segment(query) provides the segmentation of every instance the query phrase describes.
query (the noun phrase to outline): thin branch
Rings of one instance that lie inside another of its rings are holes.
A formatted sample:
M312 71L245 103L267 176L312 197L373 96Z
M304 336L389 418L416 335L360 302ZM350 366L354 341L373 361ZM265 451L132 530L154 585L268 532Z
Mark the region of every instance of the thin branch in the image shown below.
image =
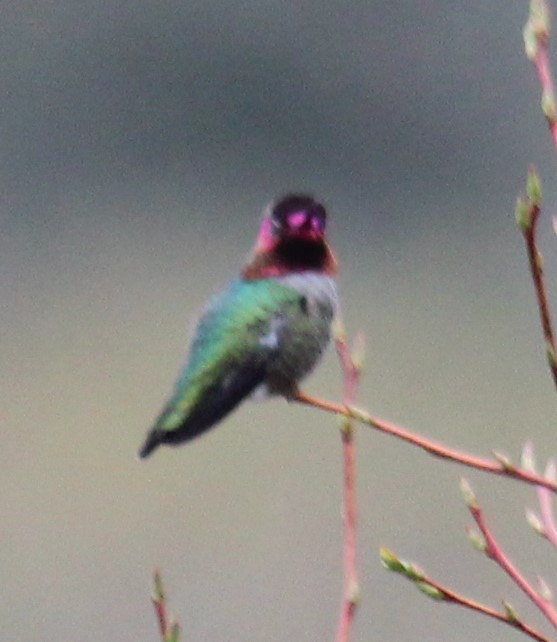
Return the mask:
M546 0L531 0L528 20L524 28L523 33L526 53L528 57L535 65L542 91L541 106L547 121L553 143L557 150L557 117L555 105L553 77L548 55L548 47L550 31L550 13Z
M536 236L537 226L541 212L541 184L535 168L531 167L528 174L527 187L527 198L519 197L516 209L516 215L525 242L531 275L534 285L541 324L546 347L546 355L554 383L557 388L557 368L556 347L543 269L543 257L537 246Z
M511 561L502 549L492 532L487 523L480 507L468 484L463 480L462 484L466 494L468 508L482 534L485 541L483 548L485 554L497 564L529 598L546 617L553 626L557 629L557 612L552 602L543 596L529 583L518 569Z
M527 635L541 642L549 642L548 638L532 627L525 622L513 612L513 616L509 616L508 604L504 612L498 611L489 606L468 598L448 588L429 577L425 576L424 581L441 591L446 602L455 604L480 613L497 620L523 632Z
M421 448L434 456L456 462L469 467L493 474L518 480L530 484L542 486L557 493L557 482L545 478L535 472L518 467L512 464L502 456L496 454L494 459L481 458L450 448L393 423L372 416L366 412L349 405L341 404L318 398L300 391L293 399L294 401L346 417L352 418L381 432L395 437Z
M436 600L450 604L454 604L485 615L521 631L539 642L550 642L548 638L529 625L520 618L508 603L504 602L504 611L500 612L489 606L471 599L447 587L429 576L421 569L412 563L400 559L391 551L387 549L381 549L381 556L383 564L388 569L401 574L411 581L426 595Z
M343 596L339 618L336 638L336 642L348 642L353 621L359 601L359 586L356 563L356 535L357 513L355 470L356 463L355 458L356 453L355 448L353 419L345 418L342 425L342 435L344 482L343 488L344 500L344 542L343 565L344 583ZM361 369L360 360L353 357L347 344L343 328L338 327L336 335L336 347L343 374L344 390L343 399L345 404L350 404L354 402Z
M151 597L159 625L159 629L161 638L161 642L178 642L180 629L177 623L168 618L166 606L166 598L163 586L160 572L155 570L153 579L154 583L153 593Z
M537 223L541 211L539 206L532 206L532 223L530 227L523 231L532 279L534 284L544 339L545 339L548 362L555 386L557 387L557 368L556 349L554 336L543 270L543 257L537 247L536 236Z
M541 186L535 170L531 168L529 173L527 189L527 199L520 198L517 207L517 217L525 240L531 275L533 280L546 348L546 354L554 383L557 388L557 367L556 348L543 272L543 258L537 247L536 238L536 231L541 209ZM523 31L526 55L535 65L542 91L541 107L547 121L554 146L557 150L557 113L552 73L548 55L548 46L550 30L550 14L546 0L531 0L530 5L529 16Z

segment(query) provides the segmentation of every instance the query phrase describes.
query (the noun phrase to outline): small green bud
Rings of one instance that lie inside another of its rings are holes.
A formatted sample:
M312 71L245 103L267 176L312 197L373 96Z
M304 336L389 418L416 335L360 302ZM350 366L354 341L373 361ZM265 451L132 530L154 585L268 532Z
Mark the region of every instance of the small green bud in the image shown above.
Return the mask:
M174 622L171 627L170 631L165 642L178 642L179 638L180 628L178 623Z
M346 340L346 331L342 320L339 318L333 322L333 336L336 341L345 342Z
M538 575L538 593L545 601L549 602L553 602L553 592L548 584L545 579Z
M536 513L534 513L531 509L527 508L526 511L526 520L530 527L538 534L544 536L545 530L542 522Z
M351 582L348 588L347 595L347 599L350 604L357 606L360 602L361 597L361 593L359 585L356 581L351 581Z
M394 572L400 573L409 579L415 581L423 580L423 572L416 566L410 562L400 559L394 552L387 548L381 546L380 551L380 555L381 561L384 567Z
M554 122L556 119L556 113L555 100L552 92L548 89L544 88L542 92L541 104L541 108L543 112L546 117L550 122Z
M497 451L492 451L493 456L499 464L501 464L502 468L507 471L515 470L515 467L508 456L504 454Z
M517 222L519 226L523 232L527 231L531 225L531 208L529 204L523 196L519 196L516 203L515 214Z
M352 428L352 420L344 415L338 414L337 417L338 425L341 433L345 434L351 432Z
M536 464L534 454L534 449L532 441L527 441L524 446L521 455L521 467L525 470L532 473L536 473Z
M481 552L487 552L487 544L482 534L471 528L467 528L467 536L469 540L475 549Z
M355 407L356 406L349 405L347 407L349 414L350 412L350 417L354 418L354 419L363 423L370 423L371 417L364 411Z
M418 566L412 563L407 563L407 577L414 581L422 581L424 577L424 571Z
M416 587L426 595L431 598L440 601L444 600L446 596L444 592L438 588L429 583L425 581L416 581L415 583Z
M546 0L531 0L529 11L529 21L531 24L531 28L539 39L545 39L549 37L550 29L550 18L548 6Z
M478 505L476 497L469 482L465 478L461 478L460 483L460 489L465 502L469 508L473 509L477 509Z
M164 601L165 597L162 581L161 575L159 571L155 570L153 578L153 591L152 598L156 603L160 603Z
M531 165L529 169L527 179L527 195L532 205L536 206L540 206L542 198L542 193L541 182L535 166Z
M523 30L523 34L526 56L533 61L538 54L540 45L545 46L550 33L550 19L548 7L545 0L531 0L530 5L529 17Z
M552 344L548 341L547 343L546 341L546 355L550 366L553 367L557 364L557 359L556 355L555 350Z
M406 570L406 565L403 561L398 558L394 552L389 549L385 547L381 547L379 552L382 564L385 568L391 571L399 573L405 574Z
M351 358L353 365L357 372L361 372L363 364L365 357L365 350L366 346L365 339L365 335L360 330L357 334L352 347Z
M511 604L504 600L502 603L507 621L515 624L518 620L518 616L516 611Z
M539 48L538 41L536 34L533 28L530 19L526 24L523 30L523 37L526 56L531 60L534 61L538 53Z

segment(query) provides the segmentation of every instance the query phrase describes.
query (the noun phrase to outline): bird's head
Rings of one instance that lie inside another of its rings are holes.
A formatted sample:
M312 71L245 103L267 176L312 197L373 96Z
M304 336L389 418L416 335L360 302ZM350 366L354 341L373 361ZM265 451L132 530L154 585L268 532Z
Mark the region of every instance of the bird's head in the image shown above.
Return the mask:
M336 260L326 241L325 235L327 216L324 206L308 195L295 193L287 195L273 202L264 210L264 214L252 259L244 270L244 277L249 278L258 278L281 275L292 272L310 270L333 274L336 270Z
M324 241L327 215L324 207L310 196L294 194L286 196L269 207L269 212L266 218L269 222L268 227L275 242L284 242L288 239L297 239L302 241L318 243Z

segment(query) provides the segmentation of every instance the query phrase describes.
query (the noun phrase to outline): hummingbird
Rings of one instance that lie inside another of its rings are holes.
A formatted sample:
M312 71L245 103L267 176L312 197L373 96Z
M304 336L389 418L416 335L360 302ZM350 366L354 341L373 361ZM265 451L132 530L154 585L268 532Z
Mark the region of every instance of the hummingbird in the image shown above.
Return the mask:
M326 239L327 214L324 206L308 194L290 193L273 202L264 209L258 236L250 257L239 276L211 300L197 323L185 365L176 382L173 393L156 420L139 452L139 458L146 458L161 444L175 446L199 436L220 421L248 397L280 396L291 399L297 394L299 383L317 364L330 340L332 323L338 308L336 288L333 278L337 270L337 261Z

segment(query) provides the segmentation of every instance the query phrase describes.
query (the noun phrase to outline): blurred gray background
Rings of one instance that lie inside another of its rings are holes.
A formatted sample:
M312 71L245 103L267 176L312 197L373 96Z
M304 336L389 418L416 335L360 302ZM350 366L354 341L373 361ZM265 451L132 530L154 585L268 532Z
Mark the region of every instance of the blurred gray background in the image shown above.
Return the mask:
M537 314L522 241L514 220L514 204L530 162L538 163L545 183L545 210L539 229L552 298L557 301L556 239L550 225L556 210L555 157L541 112L536 72L524 56L521 34L528 2L354 1L50 1L4 0L0 5L0 248L2 445L0 459L0 639L139 642L159 639L149 599L152 568L162 568L172 610L190 641L333 640L341 591L341 445L334 418L277 400L261 405L246 405L208 435L178 450L162 449L150 460L138 464L134 454L174 382L197 311L241 266L255 236L262 206L288 189L310 190L330 207L330 237L341 261L340 285L348 331L364 330L369 343L359 405L441 441L479 454L501 449L516 458L526 438L533 439L542 458L555 453L555 394L545 364ZM534 504L533 490L456 467L364 428L358 432L359 560L363 597L352 640L519 640L521 635L473 614L427 600L409 584L380 568L377 550L383 544L418 562L441 581L494 605L506 596L532 623L548 631L536 613L496 567L470 548L463 531L470 521L457 489L460 474L470 478L503 545L528 576L556 580L555 554L523 523L524 504ZM307 390L338 401L342 387L333 353L306 385Z

